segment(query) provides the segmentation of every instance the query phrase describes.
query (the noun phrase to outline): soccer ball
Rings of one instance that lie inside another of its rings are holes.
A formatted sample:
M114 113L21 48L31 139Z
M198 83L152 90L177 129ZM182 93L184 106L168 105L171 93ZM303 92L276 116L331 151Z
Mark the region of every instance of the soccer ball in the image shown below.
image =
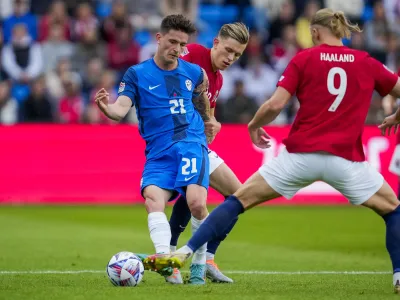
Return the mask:
M141 259L131 252L124 251L113 255L109 262L107 266L107 274L109 279L113 285L118 286L137 286L141 281L143 277L144 273L144 267Z

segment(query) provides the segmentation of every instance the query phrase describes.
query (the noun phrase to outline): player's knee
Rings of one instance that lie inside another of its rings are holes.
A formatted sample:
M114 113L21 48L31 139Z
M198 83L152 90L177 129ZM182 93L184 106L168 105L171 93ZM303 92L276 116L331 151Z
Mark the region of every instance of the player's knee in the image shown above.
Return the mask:
M199 220L201 220L205 218L207 216L208 212L206 205L206 199L204 199L201 197L195 197L188 201L189 208L193 217Z
M145 206L148 213L157 212L163 212L165 208L165 203L162 201L156 199L156 198L150 196L146 196L148 197L145 197Z

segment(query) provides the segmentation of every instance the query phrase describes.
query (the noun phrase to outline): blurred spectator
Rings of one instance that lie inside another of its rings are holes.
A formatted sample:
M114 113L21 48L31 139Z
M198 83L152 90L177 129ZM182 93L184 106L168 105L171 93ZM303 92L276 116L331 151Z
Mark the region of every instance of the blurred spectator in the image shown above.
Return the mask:
M387 51L386 56L386 66L390 69L397 72L397 60L400 53L399 40L399 39L396 34L391 33L388 37Z
M83 80L82 91L85 97L85 98L89 99L90 97L91 90L97 87L100 80L104 71L104 63L101 59L94 57L89 61L83 74Z
M48 10L49 6L50 7L54 0L30 0L31 8L30 10L32 14L39 16L42 16L46 14Z
M68 73L66 77L63 82L65 91L65 96L61 98L59 106L59 121L62 123L72 124L76 123L80 123L82 120L84 109L84 100L81 94L81 81L79 75L76 73Z
M269 31L270 34L268 39L269 43L275 41L273 40L279 39L282 35L282 31L285 26L290 25L294 25L295 21L294 16L295 11L294 10L294 6L291 0L286 0L282 5L278 16L271 24Z
M348 18L353 22L359 23L361 18L361 16L364 10L364 1L366 0L325 0L325 7L330 8L336 11L343 11Z
M61 58L57 63L56 69L46 73L46 88L47 92L51 98L52 101L58 104L59 100L65 95L63 80L66 76L71 70L71 61L66 58Z
M0 3L0 21L1 19L5 19L7 18L12 14L13 10L13 4L14 0L1 0Z
M132 14L131 21L134 28L142 30L143 29L147 29L161 26L160 25L162 20L159 0L127 0L131 5L127 5L130 13Z
M354 49L361 50L365 50L366 46L365 43L365 38L363 33L360 33L356 32L352 34L352 36L351 41L349 46Z
M70 40L70 20L67 14L65 4L62 0L58 0L53 2L47 15L43 16L40 21L39 26L39 41L43 41L47 40L50 32L51 27L55 24L59 24L62 28L62 34L65 40Z
M98 109L97 105L94 100L96 94L99 89L104 88L109 92L110 98L110 103L114 103L118 96L116 88L115 89L116 83L116 77L113 71L107 70L102 74L101 79L96 88L93 89L90 96L90 100L89 104L87 108L87 121L92 124L109 124L116 123L107 117Z
M18 104L16 100L10 96L10 83L7 81L0 81L0 124L6 124L10 125L16 123L18 120Z
M45 81L45 76L41 76L33 81L31 90L31 94L28 98L22 105L22 118L24 122L33 123L38 122L49 123L53 122L53 109L49 98L46 92Z
M272 61L274 65L277 72L282 73L291 59L301 50L297 43L295 26L288 25L283 28L282 39L274 41L271 47L271 53Z
M5 72L1 63L1 58L3 46L3 32L1 26L0 28L0 82L7 79L7 74Z
M104 43L98 39L98 33L96 29L92 29L87 31L86 31L82 37L81 41L77 43L76 48L76 54L73 60L74 65L74 69L78 71L81 74L83 74L90 59L95 58L99 58L104 61L106 60L106 49Z
M151 40L147 43L140 49L139 56L139 62L142 62L153 57L154 57L155 54L157 50L158 45L155 37L157 30L153 28L150 32L151 36Z
M12 41L3 48L2 55L2 62L5 72L14 80L26 83L39 75L43 70L43 62L41 48L39 44L34 42L28 34L27 29L24 24L17 24L13 29Z
M182 14L194 22L197 18L198 6L198 0L160 0L160 3L162 14L164 17L168 15L175 14Z
M262 105L272 94L275 91L278 78L278 74L271 68L271 66L263 62L260 57L253 57L247 69L245 70L242 78L245 85L245 94L253 98L254 98L258 106Z
M113 2L111 15L106 18L103 22L101 26L101 35L102 39L109 43L116 41L117 32L118 28L127 27L131 27L128 14L127 9L123 0L117 0Z
M139 62L139 52L140 48L132 39L132 31L130 27L123 27L118 29L117 34L117 38L115 42L108 44L108 66L121 73L123 73L131 66Z
M379 1L374 4L374 18L366 23L364 28L365 32L366 42L367 49L370 53L373 56L383 63L385 63L386 57L387 37L389 33L389 28L387 20L386 20L384 8L382 2Z
M308 1L304 9L304 11L301 17L297 19L296 24L296 33L297 41L298 45L302 48L308 48L313 46L312 38L310 32L311 19L320 8L319 3L316 1L310 0L312 1Z
M229 123L238 123L247 124L253 117L258 108L258 106L254 99L245 94L244 89L244 83L239 80L234 83L234 93L232 97L228 99L223 109L223 121Z
M98 31L98 19L94 16L92 8L87 2L83 2L78 5L76 11L76 20L72 24L72 35L73 39L77 41L81 41L86 36L87 32Z
M382 122L385 116L382 104L382 97L376 92L374 92L371 100L371 104L368 112L365 124L377 124Z
M3 26L4 34L4 39L6 43L11 41L13 29L15 25L20 23L25 24L30 36L33 40L37 40L37 17L29 13L29 0L14 0L13 15L4 20Z
M42 48L43 58L44 56L46 61L45 66L45 72L47 72L55 69L57 63L60 58L71 58L74 53L75 49L73 44L65 39L62 25L58 23L54 23L51 28L49 34L48 39L42 44Z

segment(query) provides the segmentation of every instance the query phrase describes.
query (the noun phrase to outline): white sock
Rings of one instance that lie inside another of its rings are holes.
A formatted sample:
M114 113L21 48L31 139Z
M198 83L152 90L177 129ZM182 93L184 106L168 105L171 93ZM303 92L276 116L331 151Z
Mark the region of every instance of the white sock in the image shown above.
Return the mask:
M170 248L171 232L169 223L166 216L164 212L154 212L148 214L148 227L150 232L150 236L155 248L156 253L170 253Z
M177 248L177 246L174 246L170 245L170 250L171 252L175 252Z
M193 253L193 251L186 245L182 247L177 250L176 253L181 253L188 254L192 255Z
M396 283L398 280L400 284L400 272L397 272L393 274L393 285L396 285Z
M194 253L192 260L192 264L206 264L206 257L207 243L203 245ZM192 234L193 235L195 234L200 226L206 218L202 219L204 220L199 220L195 218L192 216L191 220Z
M211 253L207 252L206 253L206 258L207 262L209 260L214 260L214 257L215 255Z

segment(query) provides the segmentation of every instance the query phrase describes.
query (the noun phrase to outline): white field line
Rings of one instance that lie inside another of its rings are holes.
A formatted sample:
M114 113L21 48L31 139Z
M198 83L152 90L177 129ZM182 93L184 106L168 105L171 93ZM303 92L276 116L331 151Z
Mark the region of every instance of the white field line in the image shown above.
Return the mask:
M224 273L229 274L259 275L373 275L392 274L392 272L384 271L273 271L245 270L243 271L236 270L232 271L224 271ZM0 270L0 275L25 275L34 274L38 275L47 274L81 274L86 273L93 274L102 273L106 274L105 270L47 270L30 270L22 271ZM186 273L188 271L182 271Z

